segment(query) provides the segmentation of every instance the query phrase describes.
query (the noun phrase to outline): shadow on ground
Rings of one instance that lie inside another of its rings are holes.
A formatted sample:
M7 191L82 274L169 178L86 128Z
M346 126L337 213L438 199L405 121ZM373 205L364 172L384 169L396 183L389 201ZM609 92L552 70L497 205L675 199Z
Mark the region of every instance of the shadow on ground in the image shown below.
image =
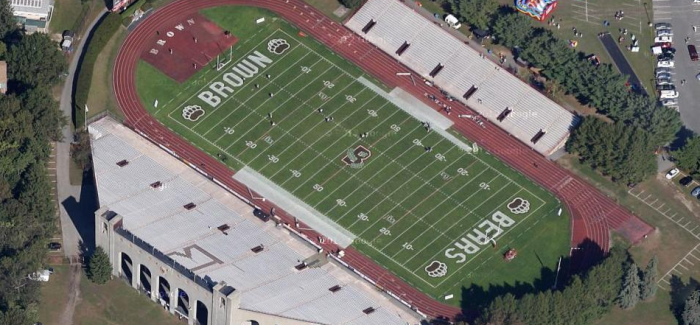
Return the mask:
M91 254L95 247L94 224L94 213L98 207L97 193L94 184L92 171L83 174L83 181L81 187L81 192L79 200L72 196L67 198L61 203L65 209L76 228L80 237L78 247L82 255L87 255Z

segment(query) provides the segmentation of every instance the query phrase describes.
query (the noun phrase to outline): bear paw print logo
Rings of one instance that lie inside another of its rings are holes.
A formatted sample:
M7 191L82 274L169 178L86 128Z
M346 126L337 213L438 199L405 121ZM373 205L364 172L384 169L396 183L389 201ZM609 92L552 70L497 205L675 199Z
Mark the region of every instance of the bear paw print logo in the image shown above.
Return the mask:
M521 214L526 213L528 212L530 208L530 204L527 200L520 198L515 198L513 201L508 204L508 207L511 212L515 214Z
M185 107L182 112L182 116L187 120L192 121L196 121L202 116L205 114L205 110L200 107L201 106L195 105L191 105L186 107Z
M431 277L436 278L445 276L447 273L447 266L446 264L439 261L432 261L425 269L425 270L428 274Z
M273 39L268 42L268 44L267 49L272 53L279 55L283 54L286 50L290 48L290 46L286 40L284 39Z

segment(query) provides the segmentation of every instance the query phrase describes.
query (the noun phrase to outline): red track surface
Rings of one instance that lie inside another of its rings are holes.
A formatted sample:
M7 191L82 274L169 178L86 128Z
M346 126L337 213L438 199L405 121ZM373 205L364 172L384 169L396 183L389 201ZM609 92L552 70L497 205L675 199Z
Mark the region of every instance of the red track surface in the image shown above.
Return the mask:
M232 179L234 172L217 160L201 151L169 130L152 117L140 102L135 83L135 73L140 54L156 30L169 26L169 21L204 8L225 5L245 5L267 8L284 18L391 87L398 86L435 108L440 109L424 97L424 92L440 97L438 89L421 84L415 85L405 77L396 76L395 72L405 72L410 70L370 44L363 41L342 25L333 22L315 9L307 6L300 0L179 0L155 12L130 33L119 52L114 69L114 87L117 100L125 116L127 125L149 137L153 141L170 149L183 159L197 166L211 177L220 181L240 195L249 199L265 210L274 206L269 202L255 201L250 195L248 188ZM619 206L610 199L585 182L534 151L496 126L487 122L484 129L470 120L458 119L457 114L476 114L466 107L458 104L454 109L457 113L451 115L456 129L479 145L558 196L570 211L572 218L571 246L576 247L587 241L597 244L603 252L609 249L609 230L615 230L635 244L654 229ZM461 312L459 308L437 302L409 285L352 248L347 248L343 260L353 268L369 277L380 287L400 297L418 310L432 317L442 316L452 318ZM575 253L574 258L585 266L601 252L588 247ZM275 206L278 216L293 226L293 217ZM327 242L322 245L327 251L337 251L337 246ZM312 231L302 231L307 237L315 240L320 235Z

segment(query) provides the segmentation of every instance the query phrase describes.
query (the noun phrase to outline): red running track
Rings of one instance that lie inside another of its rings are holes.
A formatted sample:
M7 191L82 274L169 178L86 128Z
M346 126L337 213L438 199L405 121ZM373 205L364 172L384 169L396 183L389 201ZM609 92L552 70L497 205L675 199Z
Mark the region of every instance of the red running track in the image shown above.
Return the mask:
M332 21L315 9L298 0L179 0L157 10L128 35L119 52L115 64L113 77L115 94L119 105L125 116L125 124L146 136L152 141L172 151L182 159L196 166L210 177L224 183L227 187L265 210L275 207L278 216L288 224L294 225L293 217L271 203L254 199L247 187L232 178L234 171L173 133L149 114L140 102L135 83L135 73L140 54L155 31L170 25L185 15L209 7L228 5L245 5L266 8L276 13L391 87L398 86L437 110L441 109L424 97L425 92L440 97L439 90L421 83L414 85L407 77L396 76L396 72L411 71L383 52L355 35L342 25ZM458 104L453 107L456 114L451 115L455 129L487 150L558 196L571 213L571 246L576 247L587 242L595 243L601 250L586 248L575 252L574 259L582 265L589 265L602 251L606 252L609 247L609 230L615 230L635 244L654 229L636 217L581 179L540 155L498 127L486 121L485 129L471 121L457 118L458 114L477 114L465 106ZM459 308L443 304L434 300L406 283L352 248L347 248L343 260L352 268L367 276L381 288L399 297L417 310L429 316L453 318L462 313ZM318 243L319 233L303 230L303 235ZM333 243L320 244L326 251L335 252L338 248Z

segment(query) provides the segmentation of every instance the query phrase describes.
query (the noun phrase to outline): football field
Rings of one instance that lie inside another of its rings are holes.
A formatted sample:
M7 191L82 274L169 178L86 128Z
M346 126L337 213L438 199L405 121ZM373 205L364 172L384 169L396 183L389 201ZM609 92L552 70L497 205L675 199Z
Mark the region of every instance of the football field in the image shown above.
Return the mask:
M237 44L184 83L179 84L145 61L140 62L137 73L137 84L143 103L155 117L178 134L236 170L249 168L314 210L322 222L344 229L355 247L414 286L438 299L450 294L457 298L446 303L458 304L462 287L531 283L541 276L542 268L555 269L558 257L569 254L569 219L565 212L559 216L560 203L550 194L452 130L445 130L453 137L448 137L396 105L367 85L368 80L383 88L369 76L328 49L268 12L251 8L225 7L205 10L200 13L240 39ZM504 261L504 254L511 249L518 251L513 261ZM265 23L255 24L251 17L266 17Z

